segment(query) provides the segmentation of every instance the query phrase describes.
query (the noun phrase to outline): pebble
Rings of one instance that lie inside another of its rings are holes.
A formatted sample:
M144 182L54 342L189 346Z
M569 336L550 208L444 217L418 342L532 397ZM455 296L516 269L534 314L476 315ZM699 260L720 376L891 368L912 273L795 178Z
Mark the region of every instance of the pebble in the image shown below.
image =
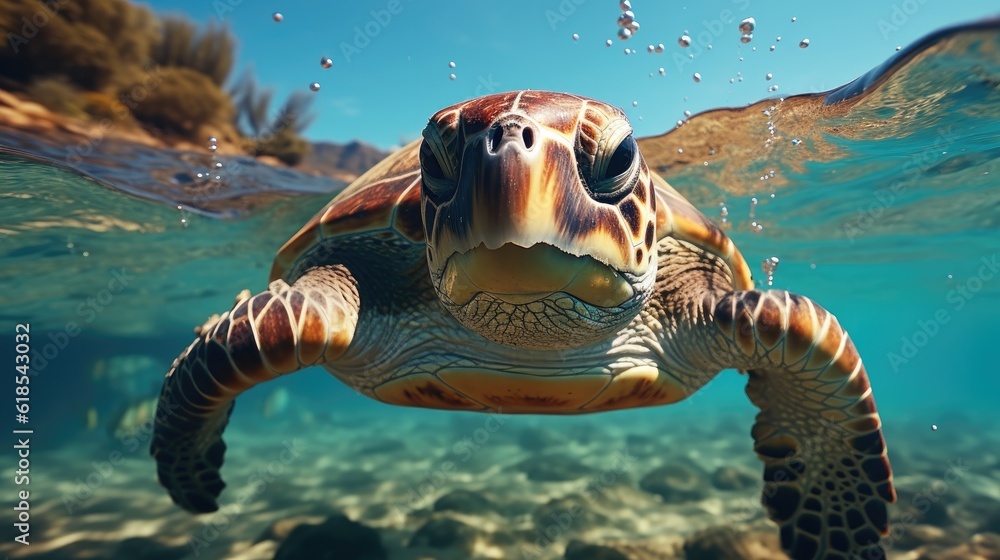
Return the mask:
M273 560L295 560L301 558L314 558L335 557L339 560L386 560L387 554L381 542L379 534L375 529L351 520L342 514L330 515L322 524L302 524L294 528L278 548Z
M673 504L682 501L703 499L709 495L708 485L704 473L694 466L684 462L671 462L649 472L639 482L640 489L663 498L664 502Z

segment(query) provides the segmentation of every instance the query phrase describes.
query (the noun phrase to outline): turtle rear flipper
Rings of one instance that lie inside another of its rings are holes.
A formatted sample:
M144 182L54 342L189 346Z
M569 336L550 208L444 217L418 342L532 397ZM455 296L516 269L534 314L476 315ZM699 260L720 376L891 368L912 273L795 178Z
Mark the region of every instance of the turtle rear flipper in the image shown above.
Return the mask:
M747 395L761 410L752 431L756 452L765 465L763 501L772 520L780 524L782 548L794 560L846 560L850 558L885 558L879 538L888 532L887 504L896 501L881 425L867 375L856 348L833 315L806 298L781 291L745 291L728 294L715 306L715 323L738 352L738 367L749 372Z
M159 480L179 506L196 514L218 510L217 499L225 485L219 475L225 449L222 435L237 396L252 386L312 365L321 364L338 358L352 341L357 320L359 300L355 279L346 268L338 265L311 269L291 286L281 280L272 281L267 291L239 302L232 310L224 314L177 358L167 376L159 398L150 454L156 459Z

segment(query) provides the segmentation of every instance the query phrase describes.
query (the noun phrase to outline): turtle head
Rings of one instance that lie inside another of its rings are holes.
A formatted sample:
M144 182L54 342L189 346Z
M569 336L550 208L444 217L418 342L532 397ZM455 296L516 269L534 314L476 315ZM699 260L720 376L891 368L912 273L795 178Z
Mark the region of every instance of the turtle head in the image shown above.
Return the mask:
M440 300L462 324L495 342L516 347L545 349L578 347L608 338L632 320L649 297L655 275L655 196L649 172L633 137L631 125L621 110L603 103L571 95L536 91L493 94L447 108L434 115L424 130L419 153L422 178L422 210L430 274Z

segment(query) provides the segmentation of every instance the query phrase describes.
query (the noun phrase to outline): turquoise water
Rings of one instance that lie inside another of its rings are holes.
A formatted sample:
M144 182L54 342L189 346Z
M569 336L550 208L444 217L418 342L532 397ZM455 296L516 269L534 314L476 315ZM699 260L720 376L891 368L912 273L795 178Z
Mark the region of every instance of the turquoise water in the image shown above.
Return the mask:
M776 255L775 287L807 295L836 314L866 359L900 488L912 492L932 482L947 461L964 460L972 471L946 499L952 520L943 526L949 540L899 542L890 558L918 546L959 546L986 529L968 520L1000 518L999 375L995 357L1000 290L1000 33L996 24L939 35L909 48L858 82L831 94L769 100L741 110L697 115L678 129L641 146L650 164L727 230L752 266L759 284L767 282L759 262ZM99 557L194 557L189 538L204 527L173 506L153 482L154 469L145 452L107 434L120 409L155 392L170 362L192 340L192 328L211 314L228 309L237 291L264 289L273 253L343 185L246 162L220 185L194 178L210 164L209 154L161 152L108 143L101 156L73 169L62 166L59 139L43 140L0 129L0 320L6 333L0 355L13 356L15 323L31 324L35 375L31 382L31 420L38 478L32 480L34 535L49 547L3 548L19 557L72 558ZM328 482L306 463L289 466L294 481L267 489L261 504L198 557L259 557L246 550L281 510L312 503L308 512L330 513L315 504L359 514L380 530L393 552L422 521L369 516L357 503L395 492L387 465L404 465L400 480L431 472L459 433L484 422L476 416L390 407L361 398L318 368L254 389L239 399L227 436L231 454L222 473L229 479L263 457L277 456L282 437L295 436L307 443L309 461L370 473L384 484L366 498L365 485ZM527 427L571 436L593 429L606 449L633 432L679 439L634 472L636 480L667 455L698 456L700 446L732 445L734 461L756 469L748 435L754 411L743 393L743 378L727 371L688 402L661 409L608 413L580 419L535 417L509 418L501 435L513 440ZM125 449L128 464L76 506L67 508L66 496L115 448ZM494 466L468 464L449 480L449 488L484 488L510 469L498 457ZM121 551L126 537L141 537L181 551L174 556ZM383 438L407 442L329 458L328 449ZM637 524L610 537L646 540L658 531ZM482 546L466 557L516 557L501 545ZM115 502L109 497L142 491L155 507ZM591 450L569 442L564 453L597 461ZM561 558L564 534L541 557ZM576 536L599 540L607 536L595 527Z

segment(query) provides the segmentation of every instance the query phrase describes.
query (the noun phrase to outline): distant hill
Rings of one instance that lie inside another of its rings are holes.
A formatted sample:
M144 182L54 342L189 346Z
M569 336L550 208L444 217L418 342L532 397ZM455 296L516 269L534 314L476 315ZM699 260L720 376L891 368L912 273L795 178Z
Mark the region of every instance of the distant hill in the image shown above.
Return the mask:
M298 171L306 173L322 175L337 178L348 182L352 181L386 157L390 152L381 150L373 146L357 141L352 141L345 144L340 144L329 142L320 142L312 143L312 151L294 168Z

